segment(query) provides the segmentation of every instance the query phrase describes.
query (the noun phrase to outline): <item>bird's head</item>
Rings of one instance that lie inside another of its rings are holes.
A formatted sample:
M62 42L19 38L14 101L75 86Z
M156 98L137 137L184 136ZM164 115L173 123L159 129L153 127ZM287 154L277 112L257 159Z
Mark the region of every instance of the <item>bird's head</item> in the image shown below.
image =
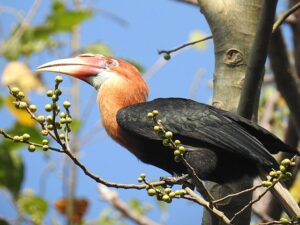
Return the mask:
M42 65L37 68L37 71L44 71L61 73L66 74L84 81L95 87L98 90L105 81L115 77L120 76L124 78L129 80L133 80L137 82L144 82L138 70L134 66L129 63L125 61L108 56L97 54L92 54L88 53L86 54L82 54L72 58L61 59L49 62Z

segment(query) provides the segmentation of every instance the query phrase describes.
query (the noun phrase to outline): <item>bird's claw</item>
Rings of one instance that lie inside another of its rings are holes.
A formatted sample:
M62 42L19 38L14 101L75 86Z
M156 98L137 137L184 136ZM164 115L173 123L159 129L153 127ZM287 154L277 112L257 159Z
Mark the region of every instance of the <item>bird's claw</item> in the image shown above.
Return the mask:
M160 177L161 182L162 181L164 181L169 184L182 184L186 182L188 182L188 181L190 177L188 174L185 174L180 176L176 176Z

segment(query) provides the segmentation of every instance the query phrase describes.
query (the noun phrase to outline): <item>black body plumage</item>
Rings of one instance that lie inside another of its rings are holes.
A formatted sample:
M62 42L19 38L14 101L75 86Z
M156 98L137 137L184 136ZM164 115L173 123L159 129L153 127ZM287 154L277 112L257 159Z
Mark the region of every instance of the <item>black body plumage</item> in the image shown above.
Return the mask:
M251 176L258 174L257 165L267 170L279 167L272 155L281 151L287 152L293 154L299 154L297 150L285 144L278 138L266 130L254 123L246 119L235 114L218 109L211 106L186 99L174 98L161 99L138 104L124 108L118 111L117 118L118 123L132 143L133 146L131 150L136 156L144 162L148 163L163 169L173 174L181 174L188 173L185 166L174 161L173 151L167 147L162 146L162 138L153 130L154 122L145 115L155 109L159 111L158 119L161 119L164 127L168 130L173 132L175 139L179 139L188 150L185 155L186 159L195 170L200 178L221 183L232 181L240 178L246 174Z

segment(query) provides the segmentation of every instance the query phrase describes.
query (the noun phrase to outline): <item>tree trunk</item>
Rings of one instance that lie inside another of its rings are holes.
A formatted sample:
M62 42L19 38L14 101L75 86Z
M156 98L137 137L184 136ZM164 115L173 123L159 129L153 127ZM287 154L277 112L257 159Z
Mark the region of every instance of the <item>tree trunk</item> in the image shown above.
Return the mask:
M214 78L213 105L231 112L236 112L238 105L247 67L251 47L254 40L262 5L262 0L256 0L250 1L246 0L198 0L199 5L201 10L205 16L210 26L213 36L215 51L215 69ZM231 193L238 192L250 187L252 184L252 179L245 177L237 182L220 185L213 182L205 182L208 189L216 199L223 197ZM218 207L230 218L251 200L252 195L249 193L228 201ZM204 212L202 224L207 225L224 224L205 210ZM244 225L248 225L250 221L251 208L235 219L235 224Z

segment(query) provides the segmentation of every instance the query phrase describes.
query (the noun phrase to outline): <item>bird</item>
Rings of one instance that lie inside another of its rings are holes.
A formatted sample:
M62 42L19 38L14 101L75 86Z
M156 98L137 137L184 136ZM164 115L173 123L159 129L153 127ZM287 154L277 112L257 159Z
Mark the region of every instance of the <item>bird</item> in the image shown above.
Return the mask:
M151 101L147 101L149 91L145 81L136 67L124 60L98 54L85 53L72 58L59 59L43 64L36 69L40 72L53 72L65 74L81 80L93 86L98 93L97 100L103 124L109 136L132 153L143 162L160 168L175 176L192 173L184 163L174 161L174 152L162 144L163 137L154 132L154 121L146 117L148 112L155 110L159 112L158 116L164 128L172 133L174 139L179 139L186 150L183 157L201 180L216 182L222 184L240 179L246 176L255 177L258 173L258 166L266 171L279 168L278 164L272 155L281 151L295 155L299 155L298 150L286 144L270 132L255 123L236 114L205 104L188 99L180 98L159 98Z

